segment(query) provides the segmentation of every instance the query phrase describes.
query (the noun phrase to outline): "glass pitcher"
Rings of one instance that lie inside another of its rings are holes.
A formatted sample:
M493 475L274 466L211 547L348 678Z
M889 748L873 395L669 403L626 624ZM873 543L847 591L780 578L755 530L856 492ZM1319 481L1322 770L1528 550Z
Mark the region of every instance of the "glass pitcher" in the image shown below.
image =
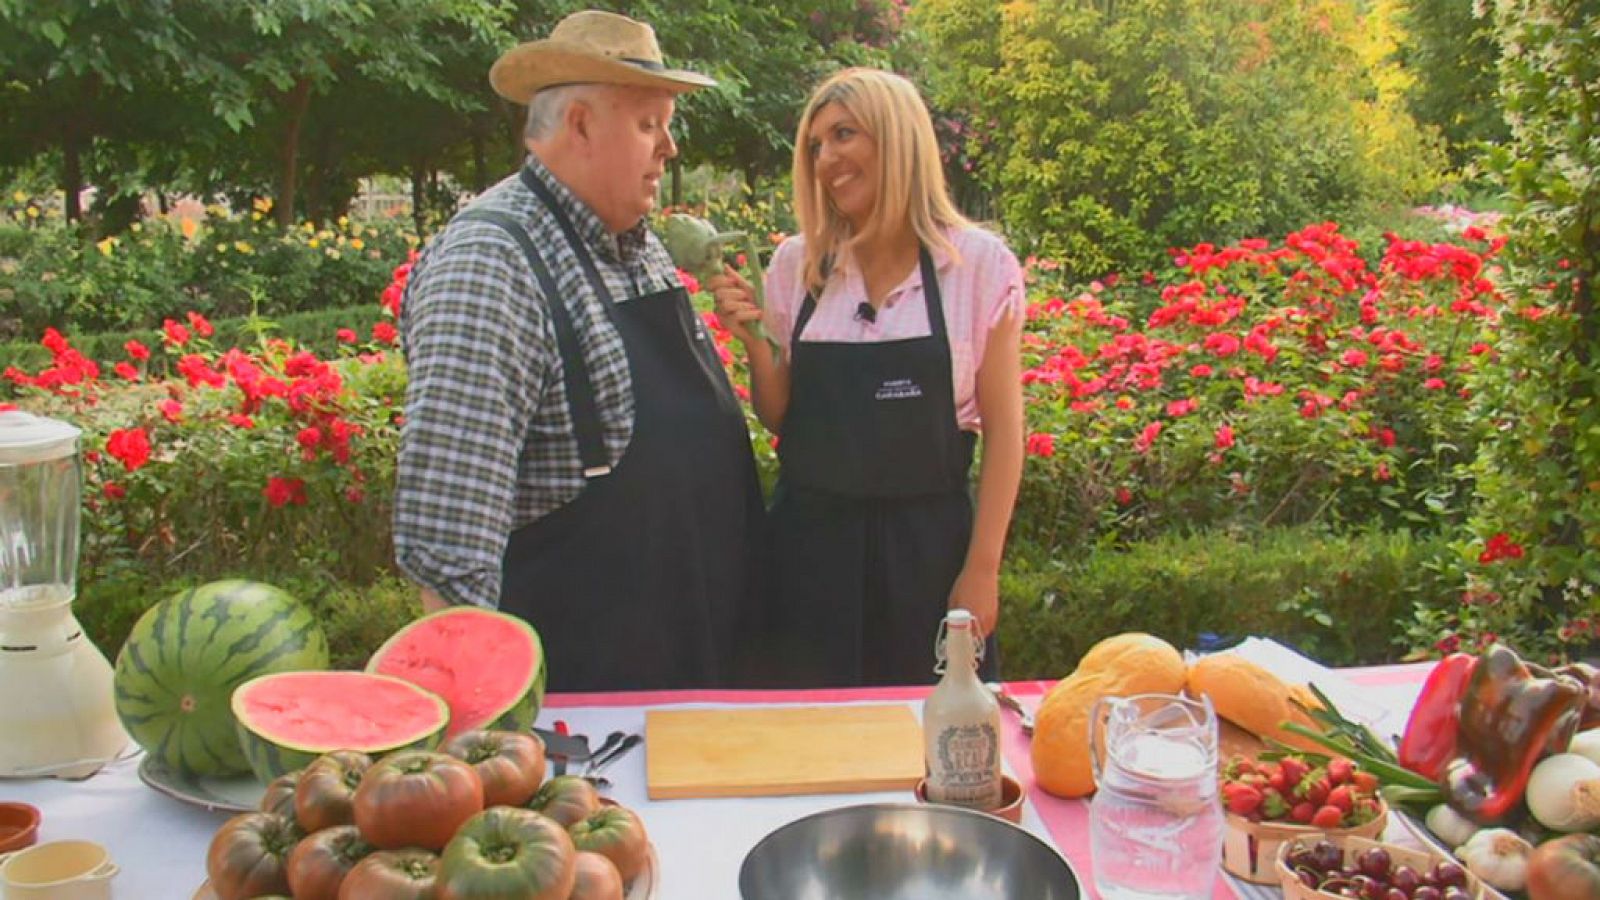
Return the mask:
M1218 722L1208 697L1197 702L1181 696L1148 694L1122 698L1102 697L1091 710L1089 739L1097 790L1090 803L1090 832L1093 874L1097 891L1107 900L1201 900L1211 897L1220 864L1224 819L1219 799L1217 762Z
M69 424L16 410L0 411L0 612L61 604L74 598L79 545L80 475L77 448L80 431Z

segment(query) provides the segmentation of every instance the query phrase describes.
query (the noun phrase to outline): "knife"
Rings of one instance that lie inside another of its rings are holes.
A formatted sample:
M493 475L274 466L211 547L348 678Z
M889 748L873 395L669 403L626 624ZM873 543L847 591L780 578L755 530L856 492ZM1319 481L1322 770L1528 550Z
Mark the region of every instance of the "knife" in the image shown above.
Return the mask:
M592 758L586 735L563 734L553 730L535 727L531 730L544 743L547 755L556 766L564 771L567 764L585 762Z

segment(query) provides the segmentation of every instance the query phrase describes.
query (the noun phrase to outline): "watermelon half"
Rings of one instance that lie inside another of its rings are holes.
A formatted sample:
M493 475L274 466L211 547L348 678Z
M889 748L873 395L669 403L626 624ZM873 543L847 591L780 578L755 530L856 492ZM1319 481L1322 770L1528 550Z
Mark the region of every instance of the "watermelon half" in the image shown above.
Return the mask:
M271 672L326 668L330 659L325 635L311 611L289 594L271 585L241 580L226 580L207 584L163 599L140 616L117 657L113 681L115 709L125 728L145 751L171 768L199 775L226 776L250 770L237 738L231 698L238 684Z
M232 709L238 724L237 740L255 775L265 783L305 766L322 754L346 748L376 756L400 749L434 749L441 741L449 721L449 709L441 698L402 679L351 671L277 673L254 679L238 687L232 698Z
M526 621L511 615L477 607L459 606L431 613L401 629L372 655L366 671L402 678L443 698L451 710L447 740L465 731L488 728L524 732L532 727L543 701L546 682L545 659L539 635Z

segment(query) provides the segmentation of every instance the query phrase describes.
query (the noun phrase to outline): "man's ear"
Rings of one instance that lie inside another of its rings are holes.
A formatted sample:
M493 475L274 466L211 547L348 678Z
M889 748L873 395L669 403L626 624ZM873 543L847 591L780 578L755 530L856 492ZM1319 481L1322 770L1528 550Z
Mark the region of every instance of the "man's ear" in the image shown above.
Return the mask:
M568 133L581 142L587 144L590 140L590 131L593 125L593 109L585 97L575 97L567 104L563 116L563 123Z

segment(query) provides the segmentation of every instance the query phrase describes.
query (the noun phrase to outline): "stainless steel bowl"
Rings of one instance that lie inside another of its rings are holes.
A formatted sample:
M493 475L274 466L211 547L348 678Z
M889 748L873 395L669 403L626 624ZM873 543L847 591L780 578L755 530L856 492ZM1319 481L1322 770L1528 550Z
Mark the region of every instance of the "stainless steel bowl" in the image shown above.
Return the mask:
M950 806L875 804L834 809L796 820L768 834L748 853L741 867L739 885L743 900L1042 900L1079 900L1080 890L1076 874L1056 850L1027 831L988 814Z

